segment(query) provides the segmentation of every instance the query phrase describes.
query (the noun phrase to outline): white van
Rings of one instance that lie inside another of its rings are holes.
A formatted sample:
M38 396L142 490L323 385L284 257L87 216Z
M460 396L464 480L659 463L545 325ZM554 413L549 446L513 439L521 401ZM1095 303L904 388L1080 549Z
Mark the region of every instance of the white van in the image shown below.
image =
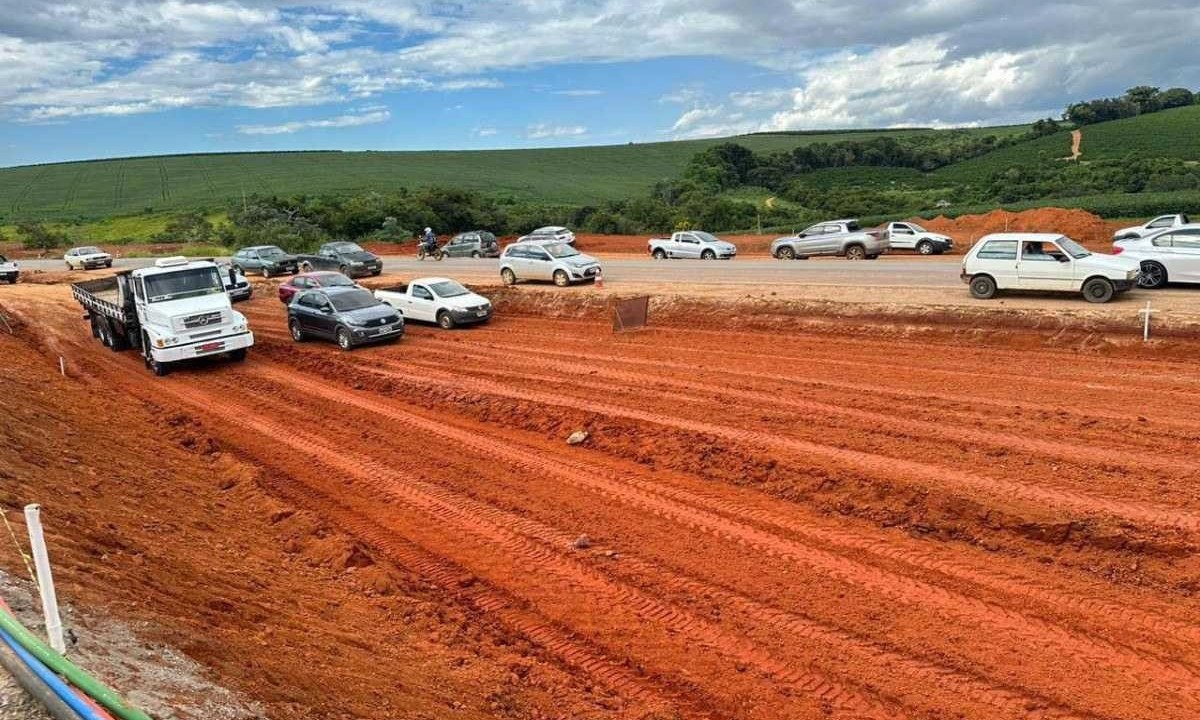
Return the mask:
M983 236L964 257L960 278L969 286L972 296L979 299L990 299L1000 290L1027 290L1080 292L1087 301L1097 303L1107 302L1120 292L1124 292L1136 286L1140 272L1139 263L1135 260L1091 252L1066 236L1050 233L1001 233Z

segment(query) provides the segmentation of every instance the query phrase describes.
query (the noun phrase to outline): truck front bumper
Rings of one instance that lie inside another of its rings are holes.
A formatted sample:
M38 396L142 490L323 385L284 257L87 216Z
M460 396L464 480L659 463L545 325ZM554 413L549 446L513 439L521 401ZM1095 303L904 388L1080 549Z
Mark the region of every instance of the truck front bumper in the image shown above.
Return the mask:
M456 324L464 324L481 323L489 321L493 315L493 308L490 306L483 311L460 309L451 310L450 313Z
M247 331L242 333L206 339L191 343L161 348L153 348L152 353L155 359L160 362L172 362L228 352L250 347L254 344L253 332Z

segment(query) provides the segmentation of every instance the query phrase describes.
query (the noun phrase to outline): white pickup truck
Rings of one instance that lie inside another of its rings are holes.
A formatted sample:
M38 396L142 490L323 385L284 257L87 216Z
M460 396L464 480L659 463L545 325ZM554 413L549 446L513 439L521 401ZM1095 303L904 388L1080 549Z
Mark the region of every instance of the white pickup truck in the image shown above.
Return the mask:
M418 278L407 284L376 290L374 294L376 298L399 311L406 321L416 321L436 323L444 329L451 329L458 325L480 323L490 320L493 314L493 307L489 300L472 292L453 279L437 277Z
M883 229L885 238L889 241L891 249L906 249L913 250L922 255L942 254L953 249L953 240L947 236L931 232L913 222L890 222Z
M2 255L0 255L0 278L11 284L15 284L19 277L19 265L14 261L10 261Z
M706 259L733 259L737 253L736 246L709 233L701 231L677 231L669 238L651 238L648 242L648 251L654 259L679 258Z
M226 354L234 361L242 361L254 340L244 316L233 309L217 265L210 261L189 261L186 257L160 258L152 267L121 271L115 275L71 285L73 296L85 308L93 336L115 352L131 348L140 350L147 367L156 375L166 375L174 362L203 356Z
M1169 214L1156 217L1141 225L1121 229L1114 233L1113 238L1114 242L1120 240L1140 238L1163 229L1177 227L1189 224L1190 220L1186 214Z

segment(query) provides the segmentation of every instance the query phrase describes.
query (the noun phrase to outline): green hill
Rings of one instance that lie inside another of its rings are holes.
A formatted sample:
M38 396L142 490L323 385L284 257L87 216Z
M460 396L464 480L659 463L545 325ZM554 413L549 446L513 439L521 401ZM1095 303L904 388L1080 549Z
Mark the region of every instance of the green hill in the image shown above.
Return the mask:
M184 155L87 161L0 169L0 220L92 218L196 208L219 209L243 195L282 195L333 193L443 185L555 203L586 204L641 195L658 180L676 178L693 155L717 143L733 140L757 152L784 151L808 143L940 132L933 129L753 134L732 138L589 147L480 151L349 152L292 152ZM973 130L980 133L1015 134L1025 129L1019 126Z

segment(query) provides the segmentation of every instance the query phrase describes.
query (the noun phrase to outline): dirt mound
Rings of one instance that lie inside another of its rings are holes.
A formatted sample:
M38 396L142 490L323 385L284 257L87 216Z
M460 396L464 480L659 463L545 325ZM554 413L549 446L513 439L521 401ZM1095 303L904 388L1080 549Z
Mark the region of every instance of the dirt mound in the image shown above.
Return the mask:
M957 246L964 251L976 240L986 234L1000 232L1050 232L1064 234L1096 251L1110 250L1113 232L1128 223L1106 220L1082 209L1040 208L1018 212L996 210L982 214L960 216L952 219L942 216L929 220L914 219L928 230L949 235L955 240Z

